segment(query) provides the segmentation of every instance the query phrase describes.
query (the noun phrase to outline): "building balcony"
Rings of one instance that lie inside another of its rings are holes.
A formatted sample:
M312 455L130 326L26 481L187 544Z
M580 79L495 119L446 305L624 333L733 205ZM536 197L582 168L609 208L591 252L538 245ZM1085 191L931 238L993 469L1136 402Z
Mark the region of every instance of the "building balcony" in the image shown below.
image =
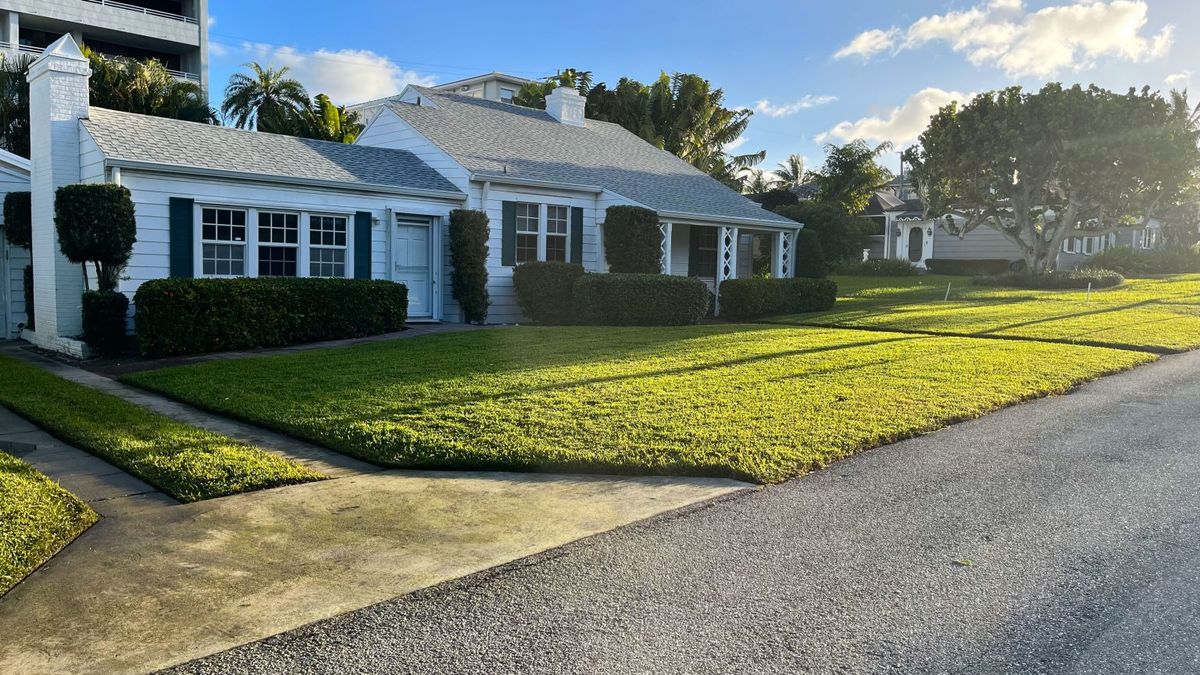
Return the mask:
M85 2L140 13L149 16L153 16L163 18L194 24L199 24L196 18L153 9L132 4L120 2L116 2L112 0L82 0Z

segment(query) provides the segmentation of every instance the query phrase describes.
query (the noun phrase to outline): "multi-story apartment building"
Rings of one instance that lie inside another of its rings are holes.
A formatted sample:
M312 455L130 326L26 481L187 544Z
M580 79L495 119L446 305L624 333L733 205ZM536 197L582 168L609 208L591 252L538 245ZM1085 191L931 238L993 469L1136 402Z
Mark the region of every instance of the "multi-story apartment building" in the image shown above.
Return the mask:
M70 33L76 41L106 55L157 59L178 77L196 81L208 88L208 0L0 0L0 52L37 54L64 34Z

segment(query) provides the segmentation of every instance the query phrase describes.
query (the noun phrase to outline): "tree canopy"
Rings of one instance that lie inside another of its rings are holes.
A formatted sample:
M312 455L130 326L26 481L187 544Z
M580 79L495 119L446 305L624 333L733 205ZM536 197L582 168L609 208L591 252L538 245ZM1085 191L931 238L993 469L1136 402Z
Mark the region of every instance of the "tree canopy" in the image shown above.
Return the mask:
M326 94L319 94L310 100L305 87L297 80L288 76L289 67L275 68L252 62L246 65L248 72L232 74L225 91L222 113L238 127L272 133L336 142L353 143L363 128L358 113L334 104Z
M950 104L936 114L917 145L904 154L930 214L944 216L942 227L960 236L984 226L993 228L1019 248L1034 274L1053 267L1066 237L1102 235L1144 221L1178 200L1200 166L1196 118L1181 94L1168 99L1146 88L1121 95L1094 86L1066 88L1054 82L1033 93L1017 87L982 94L966 105Z
M840 146L831 144L826 146L826 158L821 168L808 175L817 186L817 197L819 201L836 205L850 215L856 215L867 207L874 192L884 188L894 175L878 163L878 157L892 150L892 144L886 143L873 147L859 139Z

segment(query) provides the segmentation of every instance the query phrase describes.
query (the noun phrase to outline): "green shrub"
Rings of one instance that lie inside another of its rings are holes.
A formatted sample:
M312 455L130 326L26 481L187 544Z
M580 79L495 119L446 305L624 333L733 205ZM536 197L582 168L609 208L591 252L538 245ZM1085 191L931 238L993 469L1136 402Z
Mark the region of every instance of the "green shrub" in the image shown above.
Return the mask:
M826 276L828 269L819 235L813 231L802 229L797 234L794 254L795 276L807 278L822 278Z
M100 291L115 291L121 273L130 258L136 238L136 221L134 207L129 190L121 185L106 184L79 184L63 186L57 190L55 200L55 221L61 251L68 260L80 264L91 262L97 265L98 285Z
M869 221L849 215L840 207L834 204L810 201L801 204L780 206L774 210L777 214L804 224L804 230L813 232L818 236L822 250L827 260L832 261L855 260L861 258L863 249L870 247L869 229L873 226Z
M239 278L235 279L159 279L143 283L135 295L135 325L141 352L149 357L280 346L310 342L368 336L402 330L407 316L407 290L405 286L387 281L343 279L293 278Z
M1116 271L1128 275L1182 274L1193 273L1200 273L1200 252L1197 248L1179 247L1147 251L1134 249L1130 247L1114 247L1106 250L1090 258L1087 266Z
M574 283L586 273L581 265L558 262L536 262L519 265L515 268L513 274L513 282L518 302L524 315L533 321L542 324L567 324L573 321L574 305L573 301Z
M30 330L35 330L34 282L33 269L31 264L25 267L24 272L24 296L26 317L26 328Z
M112 291L89 291L83 294L82 316L84 341L97 353L104 356L118 356L123 353L126 343L126 320L129 303L128 299L123 293Z
M1090 284L1093 289L1109 288L1121 285L1125 280L1121 274L1114 271L1090 268L1081 268L1076 270L1062 271L1053 271L1037 276L1024 272L1012 273L976 278L972 280L973 284L983 286L1029 288L1036 289L1086 289Z
M892 260L874 259L865 261L852 261L840 263L835 266L834 272L841 275L875 277L891 277L916 276L921 272L917 267L907 260Z
M485 322L490 301L487 289L488 278L487 263L488 254L489 220L486 214L478 210L457 209L450 212L449 229L449 241L452 270L451 275L452 295L461 308L468 323L480 323Z
M749 320L769 316L831 310L836 301L837 285L832 280L803 278L787 279L755 279L728 279L720 285L720 310L721 318L732 321Z
M5 197L3 207L5 237L11 245L24 248L30 248L32 232L31 201L31 192L10 192Z
M708 313L711 295L707 285L697 278L649 274L610 273L606 274L586 274L576 281L574 291L576 317L579 322L590 325L689 325L699 323Z
M611 272L618 273L657 274L661 272L662 233L657 215L654 211L640 207L628 206L612 206L607 209L603 230L603 239L606 258Z
M980 276L1003 275L1013 271L1013 262L1006 259L929 259L924 262L931 272L947 275Z

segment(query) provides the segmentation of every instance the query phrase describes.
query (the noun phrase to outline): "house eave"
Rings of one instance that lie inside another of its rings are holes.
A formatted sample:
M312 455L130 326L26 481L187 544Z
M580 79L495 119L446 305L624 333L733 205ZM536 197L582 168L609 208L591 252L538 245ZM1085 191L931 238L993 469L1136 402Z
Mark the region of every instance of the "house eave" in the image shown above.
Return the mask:
M331 189L340 191L430 198L458 202L467 200L467 194L457 190L452 191L394 186L366 183L349 183L341 181L293 177L172 164L120 159L106 159L105 164L106 168L119 168L132 170L211 178L245 181L276 185L298 186Z
M703 222L714 222L742 226L760 227L779 230L794 230L803 229L804 225L797 222L781 222L743 217L696 213L661 211L656 211L661 219L668 220L683 220Z
M471 173L471 180L475 182L487 182L495 184L531 187L542 187L568 191L583 192L593 194L598 194L605 191L604 187L582 184L578 184L517 177L504 174Z

